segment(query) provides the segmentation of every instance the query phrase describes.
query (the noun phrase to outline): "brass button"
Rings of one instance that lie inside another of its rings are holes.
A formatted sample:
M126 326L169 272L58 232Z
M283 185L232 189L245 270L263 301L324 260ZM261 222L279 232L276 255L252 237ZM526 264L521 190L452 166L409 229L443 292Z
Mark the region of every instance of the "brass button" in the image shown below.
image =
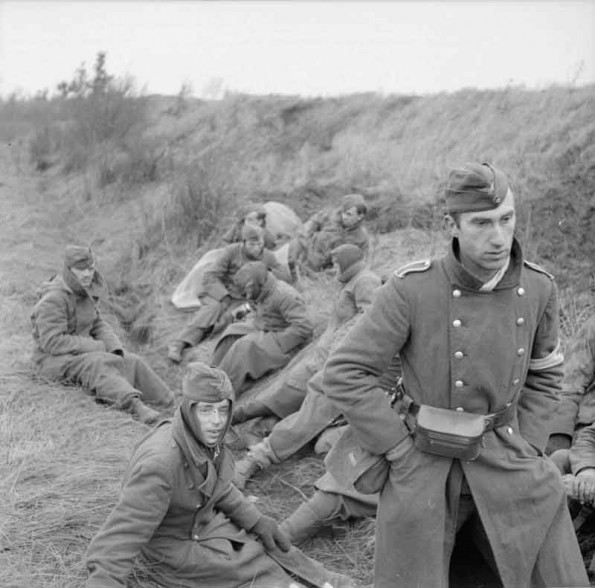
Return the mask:
M524 324L525 323L525 319L521 317L519 317L516 322L516 324L520 326Z
M525 293L525 289L523 287L519 287L517 291L517 292L519 296L523 296Z
M459 319L455 319L452 324L453 324L453 327L457 328L461 326L462 323L461 322Z
M455 410L459 412L464 412L464 408L462 407L457 407Z
M514 434L513 433L513 431L512 427L509 426L507 429L507 433L510 435Z
M462 380L459 380L455 381L455 387L460 388L462 388L464 386L464 382Z
M461 297L462 293L461 290L457 289L454 289L452 293L454 298L457 298Z
M401 420L405 420L406 416L405 415L401 413L400 415L399 413L399 416Z
M463 352L459 351L456 351L454 354L455 358L460 359L462 359L464 356Z
M517 355L521 356L525 354L525 349L523 348L519 348L517 351Z
M199 540L199 536L198 534L194 534L192 537L193 540L197 541Z
M519 378L515 378L513 381L513 385L517 385L520 381L520 379Z

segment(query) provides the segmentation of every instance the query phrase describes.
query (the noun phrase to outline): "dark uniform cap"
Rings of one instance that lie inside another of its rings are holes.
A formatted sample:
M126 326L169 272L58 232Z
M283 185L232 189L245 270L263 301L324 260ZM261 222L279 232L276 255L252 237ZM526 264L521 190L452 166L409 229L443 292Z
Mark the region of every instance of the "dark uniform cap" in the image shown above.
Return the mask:
M242 229L242 240L244 241L252 239L257 239L264 236L264 232L262 228L252 225L244 225Z
M348 194L343 197L341 201L341 210L344 212L351 208L356 207L363 210L365 214L367 211L367 205L365 200L363 196L354 192L353 194Z
M83 269L94 265L95 259L93 253L90 248L76 245L69 245L65 248L64 257L64 263L69 268L76 266L80 269Z
M445 194L446 208L448 213L458 212L475 212L491 210L498 207L506 197L509 189L509 183L505 175L499 170L493 167L488 163L466 163L460 167L451 170L449 174Z
M222 370L218 368L209 366L200 362L194 362L188 365L188 371L184 377L182 385L183 395L183 402L191 404L201 401L212 403L216 403L233 397L233 390L232 385L226 373Z
M341 272L343 272L354 264L363 259L364 255L362 250L354 244L343 244L331 250L331 256L336 260L339 265Z

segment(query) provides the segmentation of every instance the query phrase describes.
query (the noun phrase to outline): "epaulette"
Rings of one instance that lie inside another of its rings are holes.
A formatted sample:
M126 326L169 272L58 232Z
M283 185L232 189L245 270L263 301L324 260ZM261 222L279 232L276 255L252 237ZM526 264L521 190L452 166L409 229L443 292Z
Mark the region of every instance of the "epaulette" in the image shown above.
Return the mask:
M423 272L429 269L431 265L431 259L425 259L412 262L394 271L394 275L400 278L403 278L410 273Z
M547 276L552 280L556 279L555 278L551 273L547 272L544 268L537 264L526 260L523 260L525 265L534 270Z

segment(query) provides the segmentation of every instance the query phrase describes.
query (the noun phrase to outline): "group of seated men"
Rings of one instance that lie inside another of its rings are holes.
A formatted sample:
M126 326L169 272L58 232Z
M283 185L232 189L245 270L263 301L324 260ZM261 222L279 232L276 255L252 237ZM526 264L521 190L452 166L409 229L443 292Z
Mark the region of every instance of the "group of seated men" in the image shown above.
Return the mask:
M93 392L99 401L126 410L143 423L157 426L133 453L118 504L89 548L87 587L122 586L137 563L138 581L146 574L146 580L165 586L207 585L218 586L296 586L295 576L317 586L353 586L351 579L327 570L295 547L332 519L375 514L376 498L344 495L322 478L315 496L278 526L273 519L261 514L237 489L244 486L223 443L231 423L274 414L279 422L265 442L269 457L254 462L260 466L284 459L341 419L320 391L321 369L332 345L367 307L381 280L365 266L369 237L361 225L367 211L363 197L349 193L337 209L315 215L289 245L289 268L282 268L265 244L275 244L259 208L224 237L232 241L206 275L199 308L192 320L168 349L168 358L180 364L185 350L215 333L218 337L210 364L191 363L184 378L182 402L174 413L174 393L140 357L125 350L116 334L102 317L98 304L107 291L91 248L74 245L66 247L62 272L44 284L31 317L35 346L34 361L41 376L77 384ZM302 295L292 285L299 271L317 271L334 268L340 292L325 330L285 377L233 412L232 408L250 383L286 365L297 351L312 342L314 328ZM246 458L260 453L258 447Z
M210 366L193 362L184 379L182 401L171 422L160 419L174 410L174 394L140 357L124 350L116 335L100 314L97 301L105 294L105 284L96 269L94 254L86 247L70 246L66 249L62 273L46 283L31 318L36 346L34 359L42 376L74 382L95 392L97 399L129 411L144 424L160 423L133 453L118 504L91 544L88 556L88 587L121 586L137 562L138 578L168 586L215 585L292 586L291 574L315 585L352 586L351 579L328 571L295 548L333 520L375 515L378 496L342 486L328 473L315 482L316 493L280 524L259 512L240 492L256 471L286 459L314 440L318 452L327 453L343 428L342 415L322 390L322 370L330 351L370 304L382 281L367 266L368 236L361 225L367 210L362 196L349 194L337 210L316 214L290 243L288 268L283 268L265 245L275 247L275 238L266 231L266 215L257 208L224 237L231 242L205 276L200 308L187 326L168 348L168 358L180 364L184 351L212 335L218 335ZM564 476L569 500L595 506L595 316L580 329L566 353L561 410L555 416L548 452ZM333 266L339 289L325 331L312 343L313 325L303 298L293 286L299 272L320 271ZM268 415L276 421L267 437L253 446L235 468L223 442L230 426ZM241 397L250 383L288 364L293 355L308 345L298 362L256 395ZM398 356L378 381L388 394L394 391L401 370Z

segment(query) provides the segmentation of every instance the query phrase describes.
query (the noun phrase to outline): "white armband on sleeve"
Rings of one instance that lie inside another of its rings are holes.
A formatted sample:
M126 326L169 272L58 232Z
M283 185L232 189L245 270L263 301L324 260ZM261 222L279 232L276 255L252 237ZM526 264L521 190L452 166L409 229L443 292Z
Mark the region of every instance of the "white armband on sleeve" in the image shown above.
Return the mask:
M564 360L564 357L560 347L560 343L559 340L556 347L551 353L544 357L539 359L531 359L529 365L529 371L542 371L558 365L562 364Z

